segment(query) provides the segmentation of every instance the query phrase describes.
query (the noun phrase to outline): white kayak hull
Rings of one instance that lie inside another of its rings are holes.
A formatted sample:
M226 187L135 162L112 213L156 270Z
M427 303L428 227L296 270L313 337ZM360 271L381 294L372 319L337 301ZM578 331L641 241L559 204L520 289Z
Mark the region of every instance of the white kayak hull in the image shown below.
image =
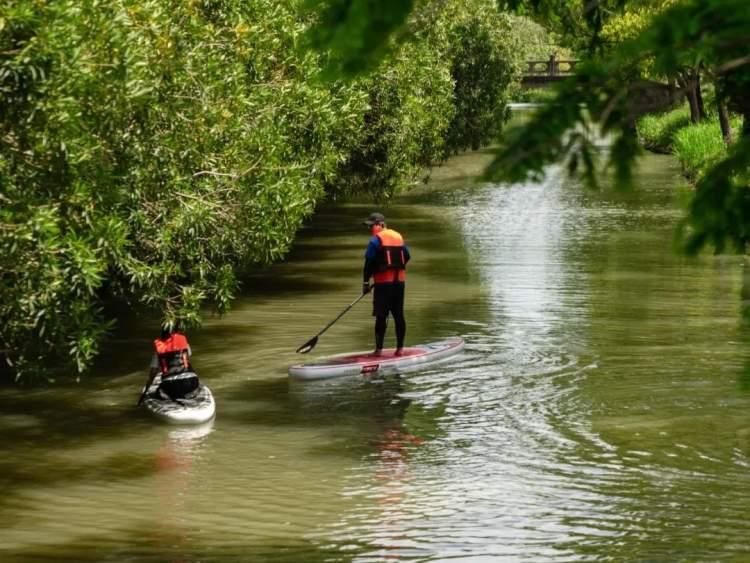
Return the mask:
M187 397L175 400L164 398L157 392L161 377L157 376L152 383L143 402L144 406L157 417L169 423L184 425L205 423L213 419L216 413L216 405L211 391L206 385L200 384L199 388Z
M289 367L288 372L290 377L308 380L361 375L385 375L411 372L421 369L426 366L447 360L459 353L464 347L464 341L459 337L453 337L444 340L405 348L402 356L395 356L395 349L384 349L382 355L376 356L369 352L361 352L342 354L319 359L309 363L299 364Z

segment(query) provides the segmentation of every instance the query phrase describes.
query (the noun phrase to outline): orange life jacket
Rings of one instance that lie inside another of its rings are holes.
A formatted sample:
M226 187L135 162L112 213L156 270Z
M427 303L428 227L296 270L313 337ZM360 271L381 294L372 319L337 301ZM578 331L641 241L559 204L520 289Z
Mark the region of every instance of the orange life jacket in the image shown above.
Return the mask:
M405 254L403 237L397 231L386 228L376 234L381 243L378 252L376 260L377 268L373 276L374 282L377 284L382 283L405 282L405 271L407 259Z
M189 345L187 339L183 334L177 333L173 333L166 340L158 339L154 340L155 349L159 360L162 376L171 376L192 370L188 358L188 353Z

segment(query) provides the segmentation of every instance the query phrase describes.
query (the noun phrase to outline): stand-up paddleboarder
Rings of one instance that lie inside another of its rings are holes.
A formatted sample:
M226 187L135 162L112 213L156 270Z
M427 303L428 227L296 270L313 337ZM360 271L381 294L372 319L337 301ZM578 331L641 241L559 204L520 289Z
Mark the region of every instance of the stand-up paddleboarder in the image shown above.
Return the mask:
M383 214L374 212L364 222L370 229L372 236L366 249L363 273L363 293L370 292L370 278L374 280L373 315L375 319L375 348L373 355L381 355L386 331L388 314L393 316L395 325L397 345L396 356L402 355L406 330L406 324L404 316L405 272L406 265L410 259L409 250L401 234L394 230L387 228Z

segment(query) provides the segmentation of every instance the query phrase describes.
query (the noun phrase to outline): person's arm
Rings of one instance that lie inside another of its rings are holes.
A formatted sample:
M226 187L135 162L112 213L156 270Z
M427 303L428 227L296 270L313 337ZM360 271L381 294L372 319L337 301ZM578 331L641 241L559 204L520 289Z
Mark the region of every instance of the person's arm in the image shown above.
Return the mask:
M378 237L374 236L369 241L365 254L365 260L363 270L363 292L366 293L369 289L369 282L376 270L377 264L377 253L380 245L380 241Z
M149 372L150 376L154 376L156 373L160 371L160 369L158 357L156 353L154 353L151 360L149 367Z
M404 255L404 264L407 264L411 258L410 253L409 247L405 244L403 245Z

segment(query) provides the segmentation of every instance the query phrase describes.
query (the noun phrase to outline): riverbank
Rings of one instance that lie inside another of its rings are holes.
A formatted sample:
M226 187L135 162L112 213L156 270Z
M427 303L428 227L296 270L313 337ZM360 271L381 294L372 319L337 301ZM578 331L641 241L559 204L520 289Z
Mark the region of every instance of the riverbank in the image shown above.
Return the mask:
M706 120L699 123L691 123L689 109L685 106L665 113L646 115L639 120L637 126L639 137L644 147L653 152L663 154L673 154L680 162L683 174L690 182L696 182L708 168L727 155L727 146L723 139L717 114L710 114ZM730 123L733 134L737 135L744 125L740 116L732 116Z

